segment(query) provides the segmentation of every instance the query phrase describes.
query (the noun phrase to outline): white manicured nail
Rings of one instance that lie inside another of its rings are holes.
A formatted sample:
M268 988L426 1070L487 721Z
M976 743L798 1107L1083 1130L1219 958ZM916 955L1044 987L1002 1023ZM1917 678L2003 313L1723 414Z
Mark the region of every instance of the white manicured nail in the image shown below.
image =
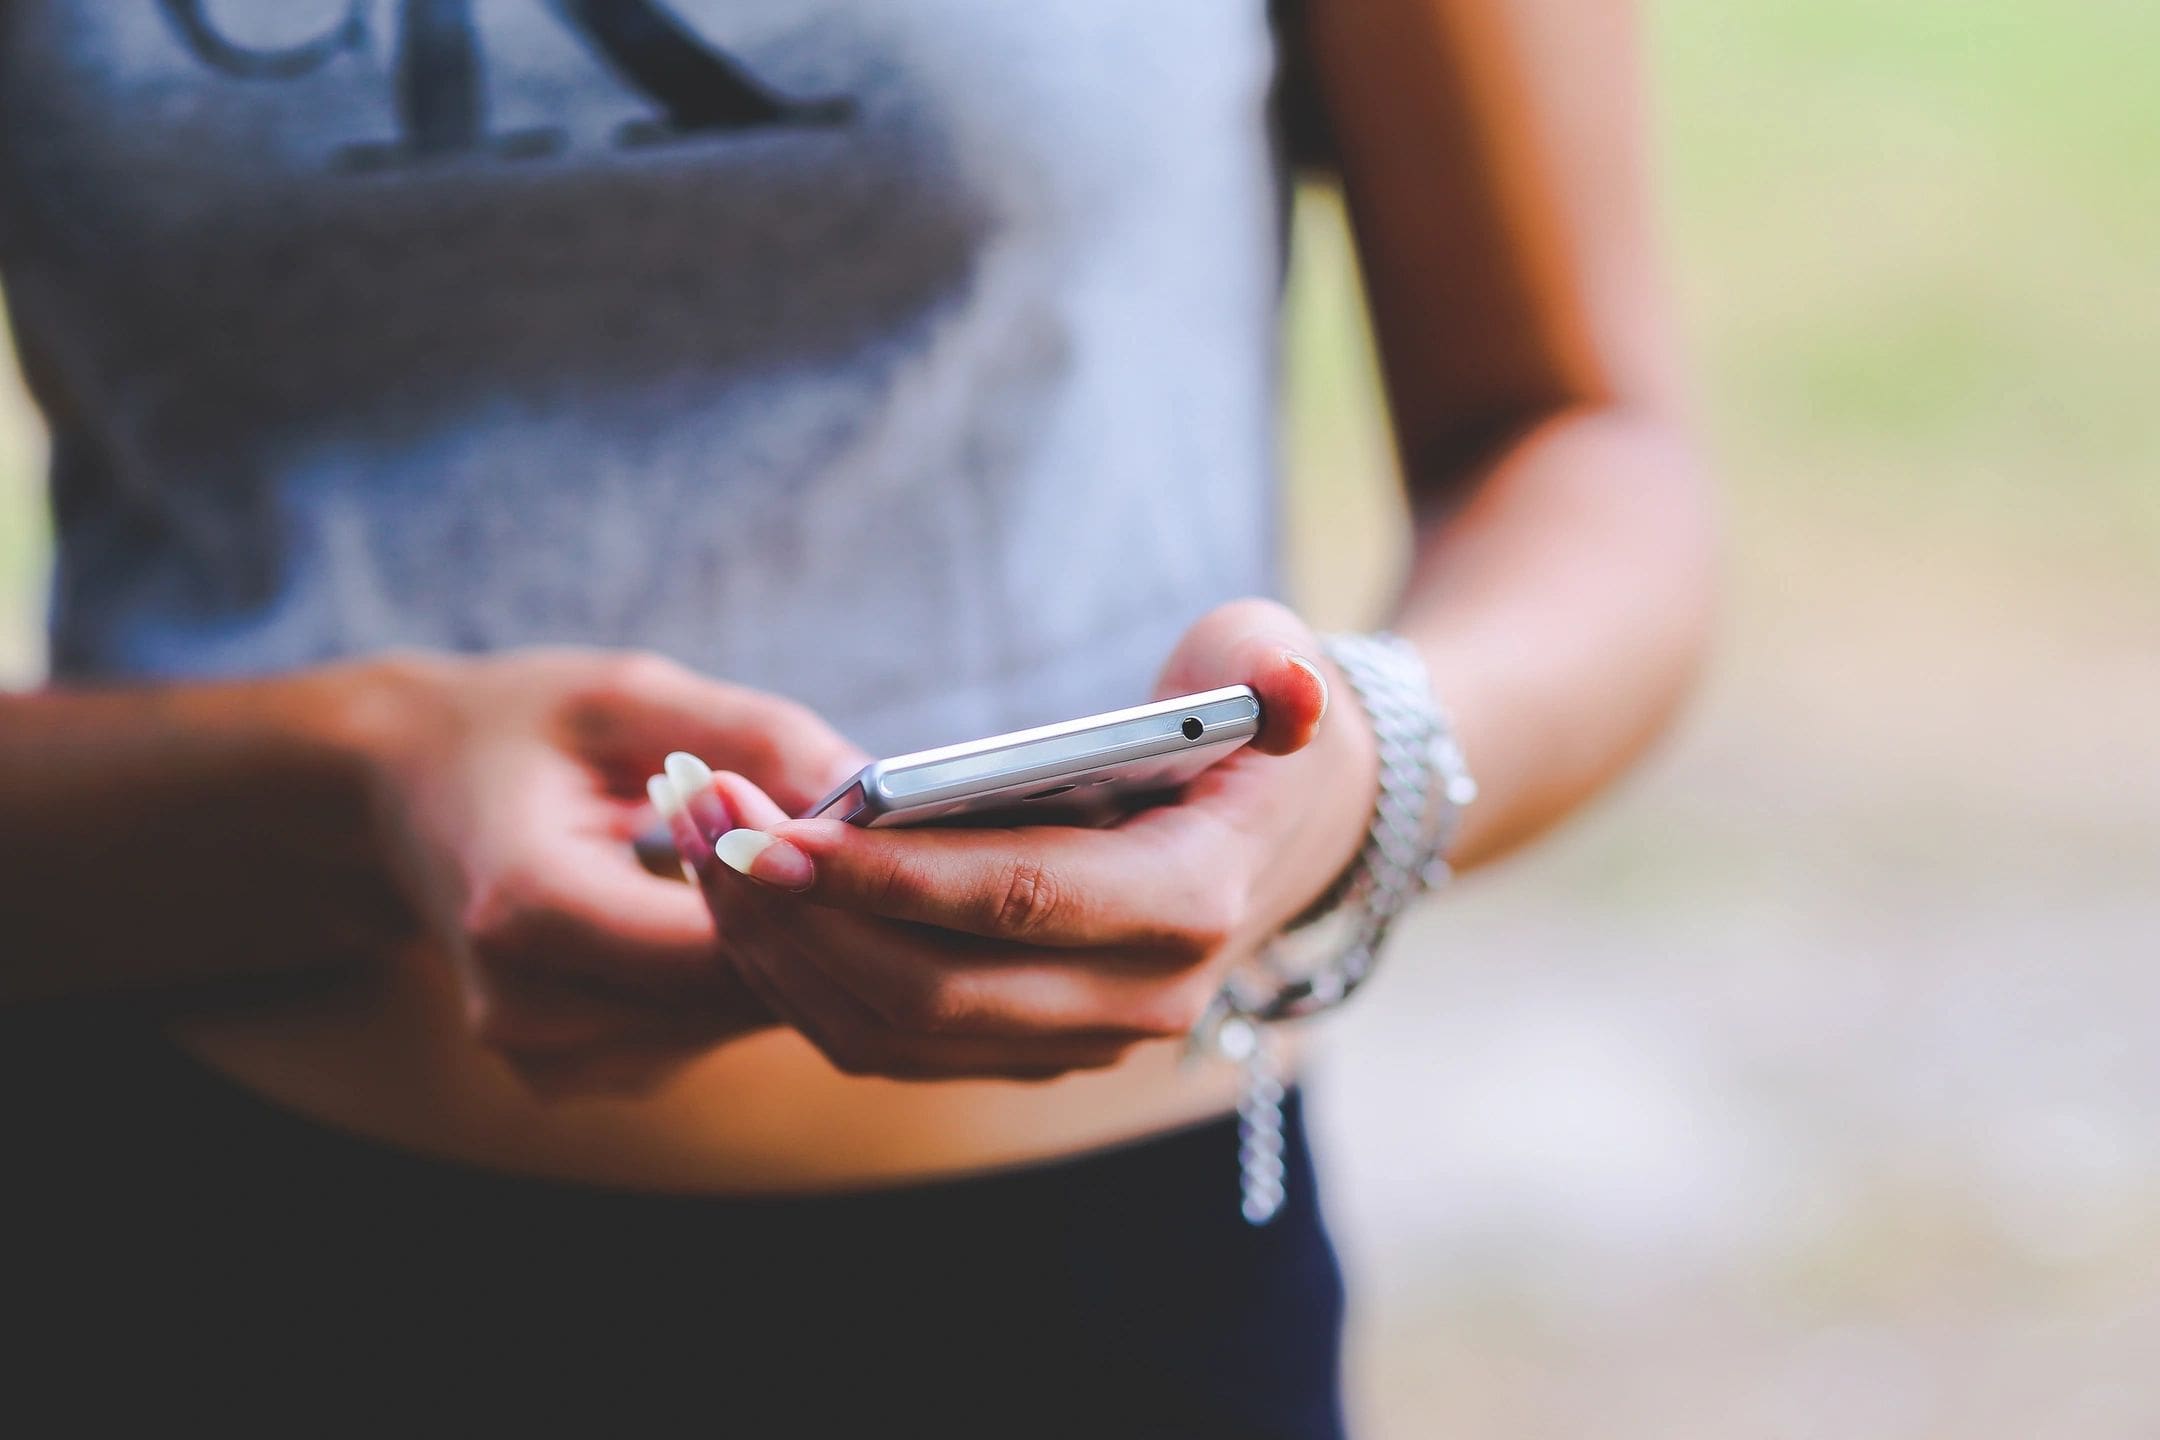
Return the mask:
M711 788L714 776L709 766L698 757L687 752L677 751L669 754L665 761L666 774L675 787L684 803Z
M798 892L808 889L815 880L815 864L798 847L766 832L744 827L726 831L715 843L715 854L731 868L766 885L787 891Z
M719 859L740 873L750 876L753 865L759 856L775 842L776 837L756 829L738 828L721 835L715 843L715 853Z
M652 775L646 783L647 793L656 812L664 819L672 821L682 810L683 802L672 781L666 775Z

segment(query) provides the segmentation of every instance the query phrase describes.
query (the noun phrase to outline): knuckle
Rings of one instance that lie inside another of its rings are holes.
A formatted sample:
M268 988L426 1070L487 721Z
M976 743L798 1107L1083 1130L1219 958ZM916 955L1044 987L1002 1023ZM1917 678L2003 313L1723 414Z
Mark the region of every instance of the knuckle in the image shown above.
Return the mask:
M820 752L819 741L829 733L824 721L805 705L783 697L752 692L738 697L734 738L736 767L768 787L786 787L802 779L806 755L813 763Z
M529 1095L545 1103L552 1103L569 1098L575 1091L566 1081L566 1071L560 1063L552 1059L507 1052L505 1058L514 1077Z
M1243 890L1230 883L1219 883L1207 889L1192 912L1193 933L1204 943L1209 955L1226 945L1244 924L1246 901Z
M806 1032L807 1036L833 1067L842 1074L854 1078L868 1078L888 1075L890 1062L887 1047L868 1027L851 1023L827 1021L818 1025L814 1032Z
M1038 860L1024 856L1008 865L993 913L993 923L999 933L1022 938L1041 933L1061 916L1068 904L1061 881L1055 872Z
M655 652L643 650L632 650L609 657L602 665L601 688L618 698L639 699L674 687L684 672L675 662Z
M566 1027L562 1016L549 1014L511 996L487 992L468 1007L468 1028L481 1045L517 1063L560 1065L567 1058L582 1053L599 1041L588 1026L573 1024Z
M472 886L459 917L463 937L477 958L492 962L510 958L524 948L531 932L537 887L530 876L519 870L506 870Z
M551 877L536 868L520 863L503 868L472 885L460 914L458 939L480 976L500 978L526 974L561 957L575 927L575 904L562 889L560 877Z
M1015 1063L987 1068L980 1073L980 1078L1033 1086L1043 1085L1069 1074L1074 1067L1058 1065Z
M568 657L561 661L566 692L562 710L563 720L572 736L587 744L610 744L623 729L630 711L675 688L682 671L674 662L654 652L633 650L600 655Z
M754 702L753 716L765 732L764 738L770 753L777 756L787 753L801 740L823 734L826 725L816 713L798 701L775 695L758 695Z
M1123 1061L1140 1042L1136 1039L1119 1039L1106 1041L1091 1049L1074 1055L1068 1059L1065 1069L1066 1073L1081 1071L1098 1071L1115 1067Z
M1083 1062L1081 1068L1092 1070L1101 1070L1113 1068L1123 1063L1139 1042L1126 1040L1115 1040L1107 1043L1098 1051Z
M1213 955L1225 945L1236 931L1243 917L1243 906L1235 888L1226 882L1214 881L1195 886L1181 904L1175 939L1177 948L1197 958Z
M923 909L929 899L930 887L924 875L907 863L899 854L889 851L865 868L864 885L871 908L890 914L914 914Z
M864 1078L874 1073L866 1051L854 1045L843 1043L828 1037L815 1043L835 1070L843 1075L855 1078Z
M1161 987L1135 1017L1141 1033L1152 1038L1173 1038L1188 1034L1212 1002L1215 992L1212 981L1186 980Z
M466 1006L466 1020L469 1031L482 1046L504 1053L513 1053L521 1048L521 1030L509 1008L497 996L481 992L469 999Z
M1207 890L1201 909L1216 934L1226 939L1243 929L1249 921L1253 906L1250 887L1239 875L1227 873Z
M1211 972L1194 977L1181 988L1176 1009L1177 1034L1183 1035L1191 1032L1216 1004L1223 991L1221 976Z
M827 1058L839 1072L852 1078L905 1078L895 1072L898 1068L892 1059L881 1048L862 1041L836 1043L826 1050Z
M966 1017L967 1007L959 985L949 977L929 976L895 987L884 1008L891 1023L905 1031L921 1034L945 1033L959 1028Z
M730 729L729 740L732 750L729 759L733 767L762 786L770 786L782 770L782 744L770 727L773 722L769 716L747 715L739 718L746 723Z

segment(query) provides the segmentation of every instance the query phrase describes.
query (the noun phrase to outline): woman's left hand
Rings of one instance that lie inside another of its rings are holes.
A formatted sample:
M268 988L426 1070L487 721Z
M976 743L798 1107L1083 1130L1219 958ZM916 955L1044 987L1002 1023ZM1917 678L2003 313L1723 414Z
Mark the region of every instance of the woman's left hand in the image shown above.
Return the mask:
M1177 802L1143 810L1106 829L1069 827L865 829L830 820L792 820L743 777L722 773L713 786L736 827L717 847L726 864L697 866L727 954L745 983L846 1073L912 1079L979 1077L1038 1079L1114 1064L1137 1042L1186 1034L1232 968L1320 895L1356 855L1373 808L1378 778L1371 728L1355 699L1329 707L1330 670L1310 629L1280 605L1246 600L1214 610L1187 633L1163 671L1157 693L1166 696L1239 682L1262 697L1262 731L1253 743L1204 773Z

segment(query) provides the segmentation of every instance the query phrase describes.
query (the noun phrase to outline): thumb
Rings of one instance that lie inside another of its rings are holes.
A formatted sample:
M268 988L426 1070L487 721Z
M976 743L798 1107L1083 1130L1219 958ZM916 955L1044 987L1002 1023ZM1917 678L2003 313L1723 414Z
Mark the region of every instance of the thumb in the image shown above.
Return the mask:
M1315 737L1329 702L1329 685L1316 634L1288 608L1273 602L1255 599L1230 602L1206 614L1185 633L1159 675L1156 698L1239 684L1250 686L1261 699L1261 728L1252 745L1264 753L1280 755L1299 751Z

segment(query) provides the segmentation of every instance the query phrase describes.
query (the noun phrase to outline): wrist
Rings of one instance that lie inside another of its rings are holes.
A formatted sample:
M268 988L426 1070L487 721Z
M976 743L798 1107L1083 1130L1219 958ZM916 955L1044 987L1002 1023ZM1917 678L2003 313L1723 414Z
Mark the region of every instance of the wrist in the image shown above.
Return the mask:
M1356 803L1347 807L1354 820L1355 836L1361 841L1380 794L1382 781L1379 739L1372 716L1348 674L1333 657L1323 660L1331 692L1325 725L1333 725L1337 733L1331 739L1337 752L1333 771L1341 788L1347 790ZM1354 843L1344 859L1354 858L1357 847Z
M1236 997L1241 1012L1254 1019L1288 1018L1339 1003L1369 972L1397 915L1417 896L1446 882L1451 873L1445 861L1465 810L1477 793L1448 714L1434 697L1423 657L1398 636L1345 634L1328 637L1325 650L1363 722L1359 729L1371 748L1374 779L1352 860L1335 873L1332 883L1290 922L1296 943L1279 942L1260 957L1275 981ZM1343 943L1313 944L1314 929L1339 933Z
M1327 872L1299 898L1299 915L1323 903L1338 890L1339 882L1355 865L1365 845L1381 789L1379 744L1373 721L1345 670L1332 658L1316 657L1329 686L1328 706L1312 748L1326 789L1326 803L1316 807L1307 823L1319 827L1306 835L1312 853L1330 857Z
M59 687L12 699L0 711L0 929L24 941L0 978L10 996L81 993L326 968L372 958L413 931L414 914L391 858L373 743L361 737L388 723L359 665L236 681Z
M454 681L462 660L419 652L398 652L322 666L266 681L247 709L259 731L254 742L256 779L274 783L285 795L278 822L296 845L321 853L341 853L373 876L370 886L383 894L391 933L408 936L419 928L428 897L414 862L415 852L411 798L420 768L450 751L459 727Z
M1316 938L1313 930L1277 938L1247 966L1233 972L1188 1037L1189 1050L1237 1062L1245 1072L1239 1103L1242 1212L1251 1224L1266 1224L1286 1198L1282 1142L1284 1084L1266 1027L1269 1022L1312 1015L1341 1003L1368 978L1397 915L1412 898L1448 878L1444 858L1462 813L1477 794L1446 712L1435 697L1423 656L1399 636L1385 634L1329 636L1323 644L1340 691L1354 697L1373 751L1374 799L1357 857L1300 920L1335 933Z
M376 785L407 770L417 761L442 749L458 729L452 682L460 660L421 652L396 652L322 667L286 678L276 703L266 711L324 763Z

